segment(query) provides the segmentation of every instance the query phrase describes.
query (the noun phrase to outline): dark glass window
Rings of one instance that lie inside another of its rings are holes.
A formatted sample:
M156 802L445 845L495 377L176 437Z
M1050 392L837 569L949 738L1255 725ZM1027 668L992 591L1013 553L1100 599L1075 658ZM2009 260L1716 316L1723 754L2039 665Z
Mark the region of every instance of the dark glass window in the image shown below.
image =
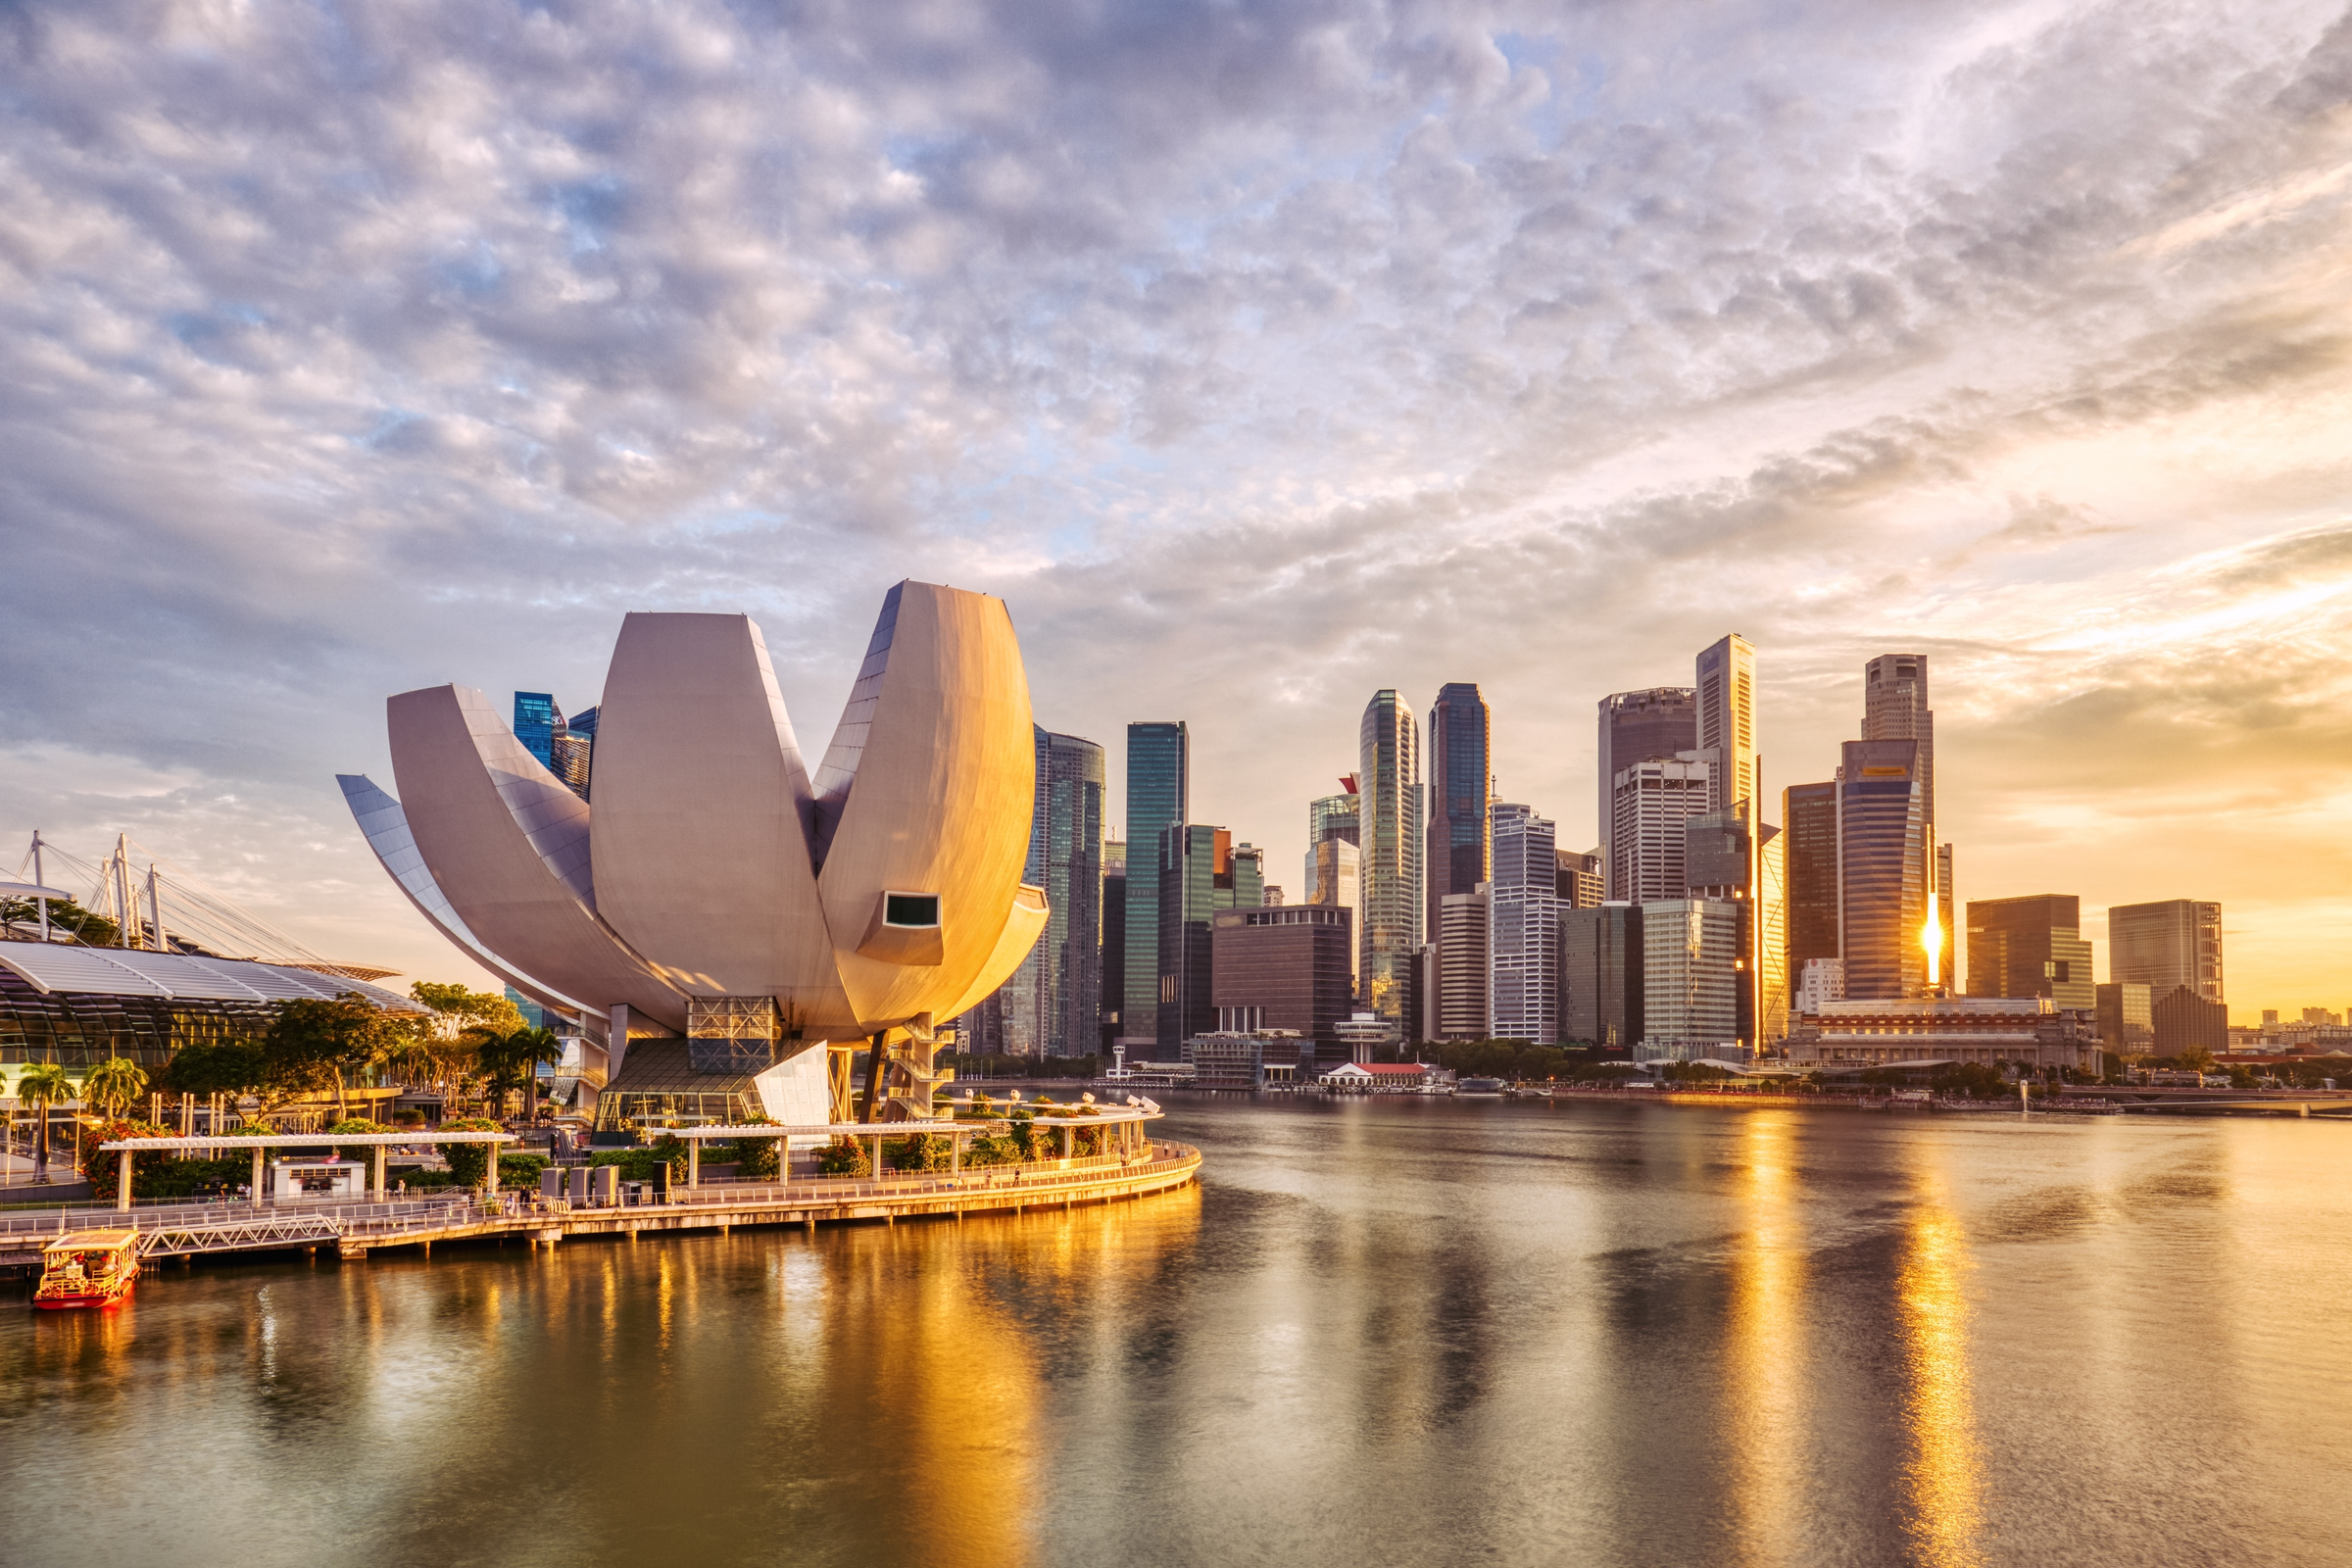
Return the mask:
M920 927L937 927L940 923L938 895L886 894L885 923L894 926Z

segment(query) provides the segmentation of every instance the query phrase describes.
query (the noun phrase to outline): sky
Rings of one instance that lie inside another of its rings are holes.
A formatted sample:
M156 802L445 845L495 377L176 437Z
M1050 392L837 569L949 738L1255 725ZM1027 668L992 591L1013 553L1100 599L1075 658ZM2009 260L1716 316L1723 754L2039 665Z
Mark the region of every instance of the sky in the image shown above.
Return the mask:
M1424 712L1444 681L1478 681L1494 710L1497 788L1594 842L1593 704L1611 690L1689 682L1694 653L1731 630L1757 644L1766 789L1827 777L1860 721L1863 661L1896 649L1930 656L1942 832L1956 844L1960 898L2074 892L2102 956L2108 905L2182 896L2223 902L2232 1018L2352 1001L2352 15L2310 4L1156 4L237 3L19 3L0 26L0 876L34 830L93 860L122 833L329 956L481 983L374 865L332 780L354 770L391 787L382 699L445 681L590 706L628 610L744 611L761 625L800 733L830 733L886 587L906 576L1002 595L1022 640L1039 721L1106 746L1117 805L1126 722L1184 717L1194 737L1194 815L1267 848L1270 878L1297 890L1307 802L1352 768L1360 710L1385 686Z

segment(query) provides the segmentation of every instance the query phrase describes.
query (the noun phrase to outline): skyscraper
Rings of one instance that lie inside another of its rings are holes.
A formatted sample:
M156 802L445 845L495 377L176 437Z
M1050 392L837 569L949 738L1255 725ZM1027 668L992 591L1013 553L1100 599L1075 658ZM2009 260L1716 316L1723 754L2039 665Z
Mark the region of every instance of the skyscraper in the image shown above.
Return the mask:
M1427 906L1424 918L1434 927L1444 894L1471 891L1491 878L1492 833L1488 808L1492 797L1491 711L1474 683L1449 683L1442 687L1430 712L1428 733L1429 817L1426 857Z
M1553 1046L1558 1040L1558 860L1553 823L1525 806L1498 802L1492 806L1493 878L1490 884L1489 1006L1493 1036Z
M1828 782L1788 786L1783 793L1786 856L1788 974L1792 991L1810 960L1841 956L1838 826L1838 783Z
M1127 909L1127 844L1111 839L1102 846L1102 929L1099 950L1100 970L1098 1039L1104 1054L1111 1053L1120 1035L1118 1024L1124 1003L1126 958L1125 924Z
M1608 866L1611 887L1624 902L1644 903L1683 898L1686 893L1687 824L1690 817L1707 812L1713 793L1713 764L1690 752L1678 759L1639 761L1621 768L1616 776Z
M1120 1037L1142 1044L1158 1045L1156 1011L1159 987L1158 918L1161 902L1158 878L1162 835L1169 827L1185 823L1189 808L1189 735L1184 721L1131 723L1127 730L1126 831L1129 858L1126 890L1124 998L1120 1010Z
M973 1009L968 1026L990 1050L1017 1055L1079 1055L1094 1053L1100 1045L1101 980L1102 814L1104 772L1102 749L1093 742L1033 727L1036 761L1032 828L1023 880L1046 890L1049 912L1047 931L1004 987Z
M1627 1050L1642 1036L1644 948L1642 906L1614 903L1561 912L1561 1037L1611 1050Z
M544 765L553 769L552 740L563 719L551 694L518 692L514 695L513 733L517 741Z
M1411 961L1423 942L1424 895L1422 876L1424 788L1420 779L1417 726L1412 711L1394 689L1382 689L1369 702L1360 723L1358 783L1363 883L1363 921L1359 938L1364 1002L1377 1016L1412 1027L1404 1012Z
M1598 704L1598 797L1597 839L1608 860L1606 898L1621 901L1634 898L1616 871L1614 845L1615 775L1635 762L1670 759L1694 750L1698 746L1695 691L1691 689L1663 687L1610 694Z
M1563 908L1595 907L1605 901L1604 854L1596 848L1588 852L1557 851L1556 894Z
M2184 900L2112 906L2109 910L2109 968L2112 981L2148 986L2154 998L2165 998L2181 985L2189 987L2206 1003L2226 1003L2224 984L2222 911L2219 903Z
M1702 1049L1739 1040L1740 913L1731 901L1699 898L1647 904L1642 906L1643 973L1642 1044L1651 1054L1699 1055Z
M1696 750L1715 753L1716 766L1711 777L1710 810L1728 811L1756 795L1756 764L1754 743L1754 648L1735 632L1699 654L1696 661Z
M2091 1010L2096 1004L2090 943L2080 935L2080 899L2074 896L2035 895L1969 902L1966 912L1969 995L1985 998L2047 998L2059 1008ZM1847 977L1850 995L1853 968L1849 959Z
M1328 841L1340 841L1360 846L1360 797L1356 794L1354 774L1342 777L1343 793L1309 801L1304 903L1324 902L1318 898L1317 868L1319 847Z
M1934 868L1937 918L1942 935L1936 969L1939 983L1957 990L1949 849L1940 845L1936 788L1934 714L1930 706L1928 659L1924 654L1895 654L1871 659L1865 665L1865 710L1860 736L1864 741L1910 740L1919 742L1918 776L1926 822L1924 842L1937 860Z
M1442 902L1438 964L1439 969L1438 1037L1445 1039L1487 1039L1491 1031L1488 989L1491 931L1491 897L1484 886L1473 891L1446 895Z
M1162 831L1158 880L1156 1039L1161 1060L1173 1060L1186 1040L1216 1029L1213 996L1213 915L1221 909L1263 907L1262 852L1245 844L1236 846L1227 828L1181 823Z
M1787 1035L1788 997L1785 902L1786 864L1785 834L1770 825L1752 826L1754 802L1743 802L1733 810L1695 815L1686 821L1685 878L1688 898L1726 901L1737 911L1740 962L1737 966L1737 1037L1753 1050L1767 1051Z
M1927 916L1928 881L1925 806L1917 774L1918 742L1909 739L1843 742L1838 781L1840 952L1847 1000L1896 1000L1920 997L1926 986L1926 950L1922 942Z

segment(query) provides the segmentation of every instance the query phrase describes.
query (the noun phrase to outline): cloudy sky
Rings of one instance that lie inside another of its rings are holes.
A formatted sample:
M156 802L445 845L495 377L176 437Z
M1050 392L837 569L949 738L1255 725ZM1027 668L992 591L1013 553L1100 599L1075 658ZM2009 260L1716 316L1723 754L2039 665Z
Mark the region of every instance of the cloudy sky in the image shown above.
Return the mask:
M2225 901L2232 1011L2352 1004L2352 20L2306 3L1193 4L101 4L0 6L0 875L34 828L93 859L120 829L332 956L477 979L405 906L349 824L331 774L365 770L389 787L382 698L443 680L590 704L626 610L746 610L762 624L802 734L829 734L883 590L907 575L1004 595L1024 640L1040 721L1120 748L1128 719L1186 717L1196 738L1195 815L1269 847L1275 879L1297 884L1305 802L1348 768L1369 693L1478 680L1496 710L1499 787L1593 841L1592 704L1612 689L1688 681L1694 651L1735 628L1759 645L1767 787L1824 777L1859 721L1861 662L1897 647L1933 656L1942 812L1966 897L2077 892L2101 938L2107 904L2180 896Z

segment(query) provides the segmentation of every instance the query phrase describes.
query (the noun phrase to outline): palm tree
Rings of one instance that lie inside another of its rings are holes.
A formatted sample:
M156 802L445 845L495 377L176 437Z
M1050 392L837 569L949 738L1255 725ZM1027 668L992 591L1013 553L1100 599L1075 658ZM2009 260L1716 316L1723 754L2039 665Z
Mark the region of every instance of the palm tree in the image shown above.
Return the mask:
M19 1079L16 1090L19 1101L28 1106L38 1105L36 1125L36 1184L49 1182L50 1109L56 1102L74 1098L73 1086L63 1068L53 1061L27 1066Z
M146 1093L149 1080L144 1070L127 1058L111 1055L108 1060L94 1065L85 1076L83 1091L86 1098L110 1116L120 1117Z
M473 1044L479 1064L496 1098L495 1111L503 1115L506 1096L511 1089L527 1088L526 1114L536 1113L536 1066L541 1062L553 1063L561 1059L561 1042L551 1030L526 1026L505 1029L479 1024L462 1032L462 1037Z

